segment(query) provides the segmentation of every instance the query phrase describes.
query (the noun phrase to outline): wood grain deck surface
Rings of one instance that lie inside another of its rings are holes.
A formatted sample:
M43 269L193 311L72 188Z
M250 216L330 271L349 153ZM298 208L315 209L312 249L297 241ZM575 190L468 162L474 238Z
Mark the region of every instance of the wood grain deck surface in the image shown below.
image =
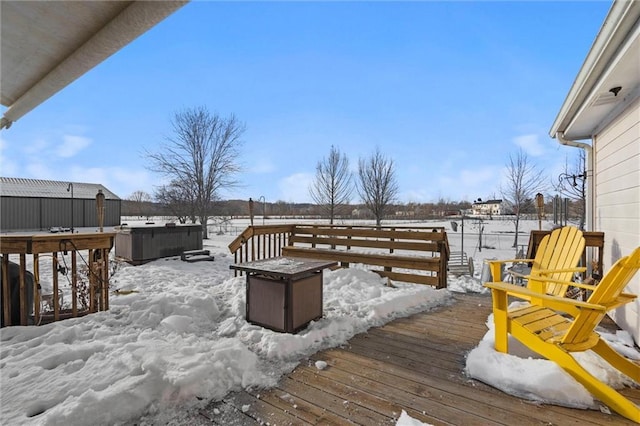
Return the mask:
M302 362L294 371L280 381L277 387L268 390L260 389L229 394L223 401L211 403L190 418L188 424L251 425L394 425L403 410L416 419L432 425L630 425L634 423L614 413L608 414L599 411L566 408L550 405L540 405L508 395L490 386L465 376L465 355L477 345L487 331L485 323L491 310L490 295L455 294L455 303L395 321L354 337L343 347L323 351ZM640 404L640 389L625 389L623 393ZM325 361L329 366L321 371L315 367L316 360Z

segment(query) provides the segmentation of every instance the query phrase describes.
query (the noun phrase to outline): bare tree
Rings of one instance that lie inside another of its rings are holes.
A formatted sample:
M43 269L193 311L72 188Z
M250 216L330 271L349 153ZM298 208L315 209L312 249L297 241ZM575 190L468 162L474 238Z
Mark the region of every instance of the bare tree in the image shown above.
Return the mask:
M144 213L150 211L150 204L152 200L151 195L146 192L141 190L137 190L129 196L129 200L134 202L134 211L136 212L137 216L141 216L146 215L148 220L150 215Z
M367 159L360 158L358 168L358 181L356 187L358 193L362 201L375 217L376 225L380 226L382 220L386 213L389 206L396 198L398 191L393 160L385 157L377 147L373 155Z
M329 156L318 162L316 168L316 174L315 179L309 188L310 194L315 203L330 217L330 224L334 224L334 219L340 208L349 203L353 190L351 173L349 170L349 161L345 154L341 154L339 150L332 145Z
M203 106L176 113L172 122L174 135L167 138L167 143L163 145L159 151L146 154L151 161L150 169L169 177L171 181L170 190L183 192L178 197L192 203L193 216L199 219L203 229L203 238L208 238L207 229L207 222L213 208L213 203L219 196L219 190L234 187L239 183L234 176L241 170L237 162L240 153L241 137L245 130L244 126L232 115L225 119L216 114L212 114Z
M506 181L501 190L504 201L512 210L515 216L515 235L513 247L517 247L518 241L519 224L521 215L534 206L533 200L536 193L545 191L547 187L545 183L545 175L531 161L526 153L521 148L515 156L509 155L509 161L506 168Z
M158 188L155 193L156 200L172 215L176 217L180 223L185 223L190 219L192 223L196 223L195 200L193 192L189 190L189 185L181 185L175 181L167 185L164 185Z
M580 149L579 154L575 159L574 163L570 166L566 159L565 162L564 171L559 175L557 184L553 184L553 189L563 197L572 199L577 202L578 208L578 212L580 216L580 229L584 230L586 215L586 190L587 186L586 177L586 156L584 150Z

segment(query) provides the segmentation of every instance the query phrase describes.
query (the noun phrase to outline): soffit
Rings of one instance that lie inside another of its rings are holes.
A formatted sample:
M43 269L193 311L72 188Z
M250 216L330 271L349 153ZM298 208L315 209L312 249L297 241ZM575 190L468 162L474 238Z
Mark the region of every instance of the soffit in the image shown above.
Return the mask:
M624 50L601 77L600 80L590 93L583 105L574 118L569 123L564 133L566 140L590 139L622 112L625 108L636 100L640 95L640 36L636 36L634 40Z
M590 139L609 123L640 96L640 1L615 1L593 45L570 90L550 131L550 136L555 137L558 132L564 133L564 138L570 140Z
M10 126L16 120L91 69L182 6L186 1L4 1L0 2L0 54L0 103L7 108L0 127Z

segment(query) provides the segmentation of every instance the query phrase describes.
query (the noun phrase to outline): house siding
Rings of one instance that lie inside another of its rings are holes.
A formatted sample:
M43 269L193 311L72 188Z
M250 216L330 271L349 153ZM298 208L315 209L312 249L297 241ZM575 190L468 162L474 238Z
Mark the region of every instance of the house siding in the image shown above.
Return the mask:
M640 99L638 99L616 119L595 136L593 141L595 166L595 229L605 232L605 246L604 271L608 270L614 262L640 245ZM611 313L612 318L622 327L632 334L636 342L640 342L640 301L636 300ZM640 275L638 273L628 286L626 291L640 295Z

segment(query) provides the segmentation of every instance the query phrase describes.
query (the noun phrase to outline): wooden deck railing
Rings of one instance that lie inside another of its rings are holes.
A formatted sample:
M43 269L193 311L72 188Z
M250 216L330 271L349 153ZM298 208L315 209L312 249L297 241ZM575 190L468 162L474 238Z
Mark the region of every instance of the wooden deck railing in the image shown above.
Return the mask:
M115 233L85 233L81 234L54 234L7 236L0 236L0 252L2 256L2 289L2 326L41 324L84 315L109 309L109 252L113 246ZM41 263L47 257L51 257L51 295L41 294ZM59 276L60 272L67 276L71 301L67 304L63 303L63 292ZM27 255L33 255L32 272L27 270ZM17 275L10 272L18 268ZM88 252L85 258L81 252Z
M290 224L283 225L249 226L229 245L230 252L234 254L234 262L239 263L280 256L282 252L282 248L287 245L294 225ZM235 271L236 276L239 272Z
M381 226L302 224L267 226L250 226L229 245L229 249L234 255L235 264L283 255L340 261L342 267L348 267L350 263L374 266L375 272L394 280L433 285L439 288L446 287L449 248L446 234L443 227L395 226L391 227Z

